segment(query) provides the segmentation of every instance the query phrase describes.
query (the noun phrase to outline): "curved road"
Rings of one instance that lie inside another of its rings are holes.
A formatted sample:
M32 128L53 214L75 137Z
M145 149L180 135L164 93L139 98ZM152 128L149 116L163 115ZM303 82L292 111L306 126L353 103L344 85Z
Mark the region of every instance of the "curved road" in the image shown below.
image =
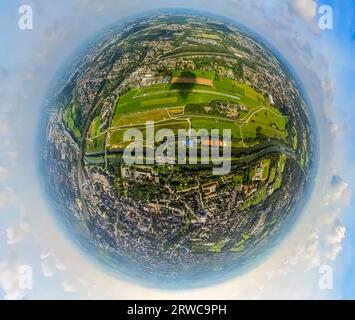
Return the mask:
M234 149L238 155L240 155L256 151L255 153L245 155L237 158L238 159L234 159L233 153L232 149L232 164L239 163L248 163L270 153L278 152L284 154L298 163L296 155L292 149L288 147L277 141L268 141L268 142L255 146L245 149ZM87 162L90 163L90 157L98 157L106 155L104 152L97 152L95 153L87 153L85 156ZM91 164L96 164L101 163L99 159L95 159ZM112 151L108 154L117 154L122 151ZM101 162L104 163L104 157Z

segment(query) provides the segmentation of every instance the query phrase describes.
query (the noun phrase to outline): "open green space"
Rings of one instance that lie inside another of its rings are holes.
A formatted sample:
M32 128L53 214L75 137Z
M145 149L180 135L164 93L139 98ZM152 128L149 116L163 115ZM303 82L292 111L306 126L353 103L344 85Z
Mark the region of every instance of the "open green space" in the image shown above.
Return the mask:
M176 83L156 84L138 89L134 88L122 95L117 103L111 126L108 130L110 137L108 142L108 148L122 148L123 134L126 129L131 128L141 129L145 137L145 125L147 121L155 121L155 132L161 128L170 128L176 135L178 129L208 129L231 130L233 147L245 147L257 141L260 135L285 142L288 134L286 129L287 123L287 117L283 116L279 110L270 104L268 99L262 94L250 87L227 78L216 78L214 72L206 71L172 71L172 77L192 77L213 80L213 86L198 84ZM87 151L100 151L100 146L104 148L104 137L100 133L101 117L96 117L90 126L89 138L93 138L87 144ZM95 135L99 141L95 141Z
M223 240L221 241L220 241L211 246L208 250L209 252L213 252L216 253L221 252L221 251L223 248L225 244L225 241Z
M204 32L202 31L198 31L197 33L196 31L196 36L201 37L205 39L207 39L219 41L221 40L221 37L216 34Z
M241 209L242 211L252 206L259 204L265 200L267 196L267 191L266 186L263 186L253 193L251 196L244 200L243 204L241 207Z
M269 180L270 183L273 183L275 179L276 175L276 167L272 167L270 171Z
M179 129L189 130L189 125L187 120L185 119L181 119L173 120L175 119L171 120L165 121L161 123L156 123L154 126L154 130L157 131L161 129L168 129L172 130L175 134L177 134ZM126 127L124 128L119 128L114 130L110 135L109 144L112 148L116 146L120 148L121 146L120 144L123 142L124 134L127 129ZM143 140L145 140L146 134L146 128L145 124L143 125L136 125L132 126L132 128L136 128L140 130L141 131L143 136Z
M215 76L215 73L211 71L198 71L200 70L190 71L174 70L171 75L173 77L187 77L202 78L206 79L213 80Z
M239 252L244 250L246 241L249 240L250 237L249 234L243 234L242 239L238 242L230 249L228 250L231 252Z
M100 152L104 150L105 148L106 137L106 133L102 133L98 135L93 139L86 139L85 142L85 152L87 153Z
M64 109L62 117L63 117L63 121L66 127L73 135L76 139L80 139L82 136L82 134L79 128L76 104L73 101L70 105L65 108Z
M270 159L264 159L262 162L262 180L266 180L269 176L269 172L271 161Z
M140 125L144 124L148 121L152 121L156 122L161 121L168 120L173 118L184 114L184 107L174 107L170 108L158 109L132 114L124 115L113 120L111 127L120 127L127 126Z
M274 191L280 188L282 184L283 174L285 168L286 162L286 155L282 154L279 159L276 171L277 171L277 173L275 181L273 187Z
M225 240L222 240L213 244L205 244L193 245L192 247L192 251L195 252L201 252L199 253L205 252L220 253L225 245Z
M237 103L243 100L242 97L234 92L222 91L207 86L191 84L176 83L174 84L161 84L152 86L138 90L134 89L133 92L129 92L125 95L122 96L117 105L114 117L114 121L123 114L140 112L158 108L161 108L183 106L189 104L207 104L214 99L222 99Z
M223 129L230 129L231 131L232 139L241 139L239 127L235 125L235 124L231 122L209 117L207 118L191 117L191 126L196 130L202 129L206 129L209 131L212 129L219 129L221 133Z
M100 129L102 118L99 116L97 116L93 121L90 126L89 132L89 136L90 138L95 137L100 134Z

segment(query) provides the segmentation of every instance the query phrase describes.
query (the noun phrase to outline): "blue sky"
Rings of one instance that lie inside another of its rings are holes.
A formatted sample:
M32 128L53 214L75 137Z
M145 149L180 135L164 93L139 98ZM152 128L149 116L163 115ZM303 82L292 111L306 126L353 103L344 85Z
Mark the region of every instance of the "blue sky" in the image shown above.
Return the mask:
M329 1L328 3L333 4L337 9L335 12L335 29L330 41L335 41L338 45L337 52L339 52L342 61L337 61L335 56L333 62L333 69L338 78L339 82L336 98L339 102L336 107L346 120L344 122L347 126L344 139L349 141L346 155L344 159L344 167L348 173L349 178L353 181L354 169L355 150L354 145L351 141L355 134L355 128L354 124L355 116L355 83L354 79L355 71L355 1ZM347 235L343 244L343 252L339 259L337 268L345 269L338 284L343 298L354 298L355 292L355 280L354 276L355 264L355 252L354 248L355 234L355 226L354 211L355 203L353 199L350 206L345 211L343 219L344 223L347 227Z
M121 1L67 0L56 2L41 0L3 0L0 4L0 138L0 286L0 298L153 298L340 298L355 298L354 274L355 264L355 220L353 216L355 204L351 196L355 179L355 151L352 139L355 134L354 119L355 83L353 79L355 70L355 2L348 0L321 1L303 0L273 0L265 2L250 0L209 1L205 0L175 1L144 0ZM314 194L299 223L273 255L261 265L244 276L210 288L178 292L167 292L145 288L110 277L90 263L68 240L54 220L43 198L37 175L34 150L40 108L53 75L75 50L99 30L113 22L144 11L168 6L201 9L227 16L246 25L263 36L277 48L297 72L305 87L313 105L320 132L320 170ZM21 32L17 27L18 7L24 3L34 7L34 30ZM332 5L334 13L334 30L320 30L317 26L317 8L322 4ZM330 265L334 270L334 290L320 290L318 285L320 265ZM18 284L19 276L17 270L22 264L33 267L33 289L22 290ZM340 176L336 183L331 183L333 175Z

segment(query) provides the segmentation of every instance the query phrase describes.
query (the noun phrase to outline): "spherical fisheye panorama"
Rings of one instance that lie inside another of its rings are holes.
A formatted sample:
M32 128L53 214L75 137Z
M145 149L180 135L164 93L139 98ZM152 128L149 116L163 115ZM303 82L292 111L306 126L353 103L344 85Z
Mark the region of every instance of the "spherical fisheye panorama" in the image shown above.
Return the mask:
M314 140L310 111L301 91L287 65L256 36L238 25L218 18L191 14L164 13L139 18L110 28L87 44L58 78L46 106L45 129L42 133L45 142L41 152L47 190L55 213L67 231L84 251L110 273L148 285L185 288L206 285L227 279L251 267L271 250L292 227L306 201L314 154Z

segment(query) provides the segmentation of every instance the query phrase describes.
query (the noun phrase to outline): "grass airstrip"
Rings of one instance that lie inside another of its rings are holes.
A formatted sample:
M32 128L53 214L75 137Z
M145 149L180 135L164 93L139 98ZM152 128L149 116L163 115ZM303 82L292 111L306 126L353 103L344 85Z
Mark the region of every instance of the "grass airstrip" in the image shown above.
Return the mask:
M247 146L245 141L256 139L259 133L267 137L285 141L287 137L287 117L283 116L278 109L271 105L268 98L246 85L227 78L217 78L213 72L203 71L186 72L180 71L174 71L171 75L171 83L157 84L141 88L133 88L121 97L117 104L110 128L100 132L101 118L96 116L91 125L86 143L86 150L87 154L104 152L105 148L109 150L120 149L124 147L123 138L124 131L129 128L140 128L144 132L146 121L155 121L155 132L161 128L168 128L177 133L177 129L187 129L192 128L197 130L203 128L208 130L215 129L230 129L232 133L232 140L236 147ZM228 112L234 112L233 117Z

